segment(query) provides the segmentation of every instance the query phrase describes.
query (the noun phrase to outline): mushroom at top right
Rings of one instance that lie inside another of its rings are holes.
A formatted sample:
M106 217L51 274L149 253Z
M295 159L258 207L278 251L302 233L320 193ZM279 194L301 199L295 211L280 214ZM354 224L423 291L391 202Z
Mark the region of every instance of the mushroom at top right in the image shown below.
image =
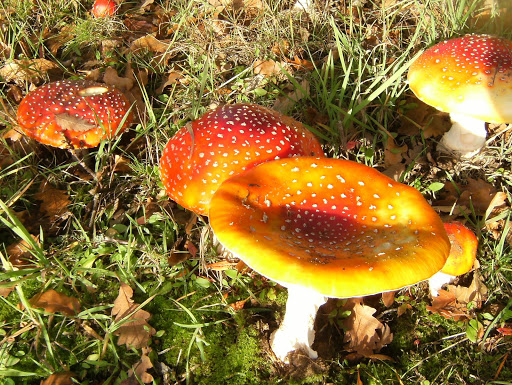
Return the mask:
M433 46L423 52L412 64L408 73L408 80L410 88L419 99L441 111L449 113L453 125L441 140L441 144L447 149L464 157L471 157L478 153L485 144L487 135L485 123L512 123L512 41L497 36L472 34L444 41Z

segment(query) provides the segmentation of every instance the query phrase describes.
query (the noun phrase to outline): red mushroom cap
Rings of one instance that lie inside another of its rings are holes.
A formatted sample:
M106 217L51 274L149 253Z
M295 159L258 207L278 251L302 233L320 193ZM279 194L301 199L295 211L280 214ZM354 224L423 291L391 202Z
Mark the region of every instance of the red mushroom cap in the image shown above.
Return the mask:
M311 132L293 119L261 106L246 104L224 105L209 112L178 131L165 147L161 160L160 168L161 178L169 197L184 207L201 215L208 215L209 202L213 194L223 181L267 160L296 156L323 156L321 145Z
M408 73L409 86L418 98L428 104L442 111L463 114L486 122L499 123L505 123L512 122L512 41L499 37L487 35L468 35L439 43L426 50L411 66Z
M62 148L85 148L97 146L103 138L111 138L125 130L131 123L130 103L121 91L111 86L86 80L64 80L47 84L39 87L25 96L18 107L17 118L20 126L26 134L44 144Z
M449 222L444 224L444 226L451 244L450 254L446 262L441 271L446 274L456 276L464 274L471 270L475 261L478 247L478 241L474 233L462 224L458 222Z
M117 11L118 5L114 0L96 0L94 3L91 11L94 17L100 18L103 17L107 17L115 15Z
M368 295L397 289L428 279L442 268L449 254L450 244L441 219L416 189L394 181L372 168L350 161L326 158L296 157L266 162L227 180L221 185L211 200L209 218L212 229L220 243L259 273L286 286L295 285L304 287L329 297L351 297Z

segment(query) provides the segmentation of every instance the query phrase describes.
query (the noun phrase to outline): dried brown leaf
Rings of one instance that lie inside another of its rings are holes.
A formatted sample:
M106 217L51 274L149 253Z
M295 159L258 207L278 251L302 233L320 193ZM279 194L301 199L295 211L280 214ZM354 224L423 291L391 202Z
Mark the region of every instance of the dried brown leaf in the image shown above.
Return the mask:
M477 307L481 307L483 301L485 301L487 293L487 288L484 284L481 276L476 270L474 273L472 282L468 288L460 285L448 285L447 290L439 290L439 296L432 298L432 306L427 306L427 310L440 315L448 319L453 319L457 321L466 320L472 318L473 316L468 309L467 305L471 302L475 302Z
M105 71L103 78L103 80L106 84L114 86L123 92L131 90L134 86L134 80L124 77L120 77L117 72L113 67L108 67Z
M12 286L10 282L0 282L0 296L5 298L14 290L15 286L13 283Z
M465 305L471 302L475 302L478 308L480 308L482 304L486 299L488 290L478 270L476 270L473 275L472 281L469 287L465 287L460 285L448 285L449 292L453 294L458 303Z
M254 63L254 74L258 75L262 75L267 77L279 74L283 71L281 70L285 65L284 61L279 63L273 60L256 60Z
M21 240L12 244L11 244L6 248L6 252L10 262L14 267L19 268L25 268L33 266L32 261L31 263L32 258L31 247L25 240ZM39 244L39 237L32 234L31 235L36 244Z
M60 67L55 63L46 59L23 59L21 60L14 60L6 64L0 68L0 77L4 78L8 82L14 82L21 85L28 81L34 81L38 79L43 79L49 71L56 72L60 72Z
M57 219L62 217L69 212L67 207L71 203L69 197L65 191L57 189L51 186L48 181L44 181L41 185L38 193L35 194L35 198L41 201L40 210L44 215L53 219Z
M419 135L421 130L423 131L423 136L426 138L438 136L443 134L449 130L451 126L451 122L448 114L440 112L436 109L421 101L412 97L406 101L406 105L413 103L418 105L414 108L409 109L401 116L401 125L398 129L398 133L409 136Z
M130 47L131 51L135 52L139 50L146 50L150 52L157 53L165 53L169 48L169 42L160 41L154 36L149 34L144 36L133 41Z
M78 132L83 132L88 131L96 127L96 124L91 124L89 121L66 113L60 114L55 114L55 120L58 125L64 130L68 130Z
M388 344L393 340L393 336L388 325L383 324L372 315L377 311L374 308L364 305L361 298L352 298L347 301L343 308L345 310L350 310L352 314L344 320L345 335L343 340L347 345L345 346L346 350L354 352L365 357L369 357L380 351L384 346Z
M432 305L427 306L426 308L433 313L438 314L448 319L453 319L457 321L467 319L466 309L457 303L454 293L443 289L438 291L438 296L432 298Z
M477 215L484 215L497 192L495 187L491 184L481 179L476 179L468 178L468 183L461 189L462 191L457 204L468 207L473 207Z
M115 322L123 321L115 333L119 338L117 343L120 345L125 344L128 348L132 347L138 349L147 346L150 338L156 331L147 322L151 316L149 312L141 309L137 309L139 305L132 301L133 291L126 283L121 283L118 296L115 301L112 310L112 315L115 316Z
M306 79L301 82L299 87L276 99L272 108L277 111L286 114L292 109L294 105L304 98L308 96L310 92L310 82Z
M129 172L131 171L131 167L130 166L131 164L130 160L129 160L121 155L116 154L114 157L114 161L113 172L117 172L121 173L125 172Z
M389 307L393 305L394 304L396 291L388 291L390 292L386 292L382 293L382 297L383 303L385 307Z
M179 71L177 71L171 70L167 77L156 91L157 95L163 93L164 89L169 86L173 85L180 82L184 78L183 74Z
M153 365L148 355L147 354L150 350L147 352L143 348L143 353L140 360L134 367L127 372L129 377L121 382L121 385L126 385L139 384L139 379L143 383L150 383L153 381L153 377L150 373L146 372L153 367Z
M62 372L58 373L54 373L44 380L41 381L40 385L71 385L76 383L72 380L74 379L76 375L74 373L70 372Z
M401 163L404 157L404 152L405 154L409 147L405 144L402 146L397 146L392 136L388 136L386 147L384 151L384 159L385 167L389 167Z
M52 289L36 295L29 300L32 307L39 308L43 308L46 312L51 313L55 313L59 312L68 316L73 316L80 312L80 303L75 297L71 297Z

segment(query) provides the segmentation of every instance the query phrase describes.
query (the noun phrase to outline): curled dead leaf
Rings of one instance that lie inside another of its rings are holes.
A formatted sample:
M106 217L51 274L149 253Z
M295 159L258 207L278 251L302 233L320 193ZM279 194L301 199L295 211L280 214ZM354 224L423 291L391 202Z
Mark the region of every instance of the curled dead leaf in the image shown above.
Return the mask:
M43 308L46 312L51 313L60 313L64 314L68 316L74 316L80 312L80 302L74 297L68 296L62 293L60 293L52 289L44 292L36 295L29 300L32 307L39 308Z

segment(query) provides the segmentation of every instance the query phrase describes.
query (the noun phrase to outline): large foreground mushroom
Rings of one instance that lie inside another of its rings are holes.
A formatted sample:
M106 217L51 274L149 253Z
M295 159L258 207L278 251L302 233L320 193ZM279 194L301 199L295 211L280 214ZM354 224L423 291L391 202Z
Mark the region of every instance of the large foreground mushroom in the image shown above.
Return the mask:
M209 218L212 229L220 243L256 271L288 288L288 299L285 316L280 328L272 336L272 347L277 357L284 361L289 352L298 349L306 350L313 359L318 354L311 348L314 338L313 326L317 309L330 297L356 297L394 290L428 279L442 268L449 254L450 244L441 219L416 189L394 181L374 169L354 162L327 158L300 157L266 162L224 182L213 196L210 205Z
M474 156L485 144L486 134L485 122L494 123L512 123L512 41L499 37L487 35L467 35L461 37L441 42L427 49L411 66L408 73L408 80L410 88L419 99L439 110L449 113L453 126L443 137L441 143L445 147L466 157Z
M207 113L179 130L168 142L163 152L160 164L161 179L169 197L182 206L200 215L208 215L209 202L213 194L223 181L260 163L270 160L295 156L324 156L323 151L316 137L298 122L277 112L261 106L250 104L235 104L222 106Z

